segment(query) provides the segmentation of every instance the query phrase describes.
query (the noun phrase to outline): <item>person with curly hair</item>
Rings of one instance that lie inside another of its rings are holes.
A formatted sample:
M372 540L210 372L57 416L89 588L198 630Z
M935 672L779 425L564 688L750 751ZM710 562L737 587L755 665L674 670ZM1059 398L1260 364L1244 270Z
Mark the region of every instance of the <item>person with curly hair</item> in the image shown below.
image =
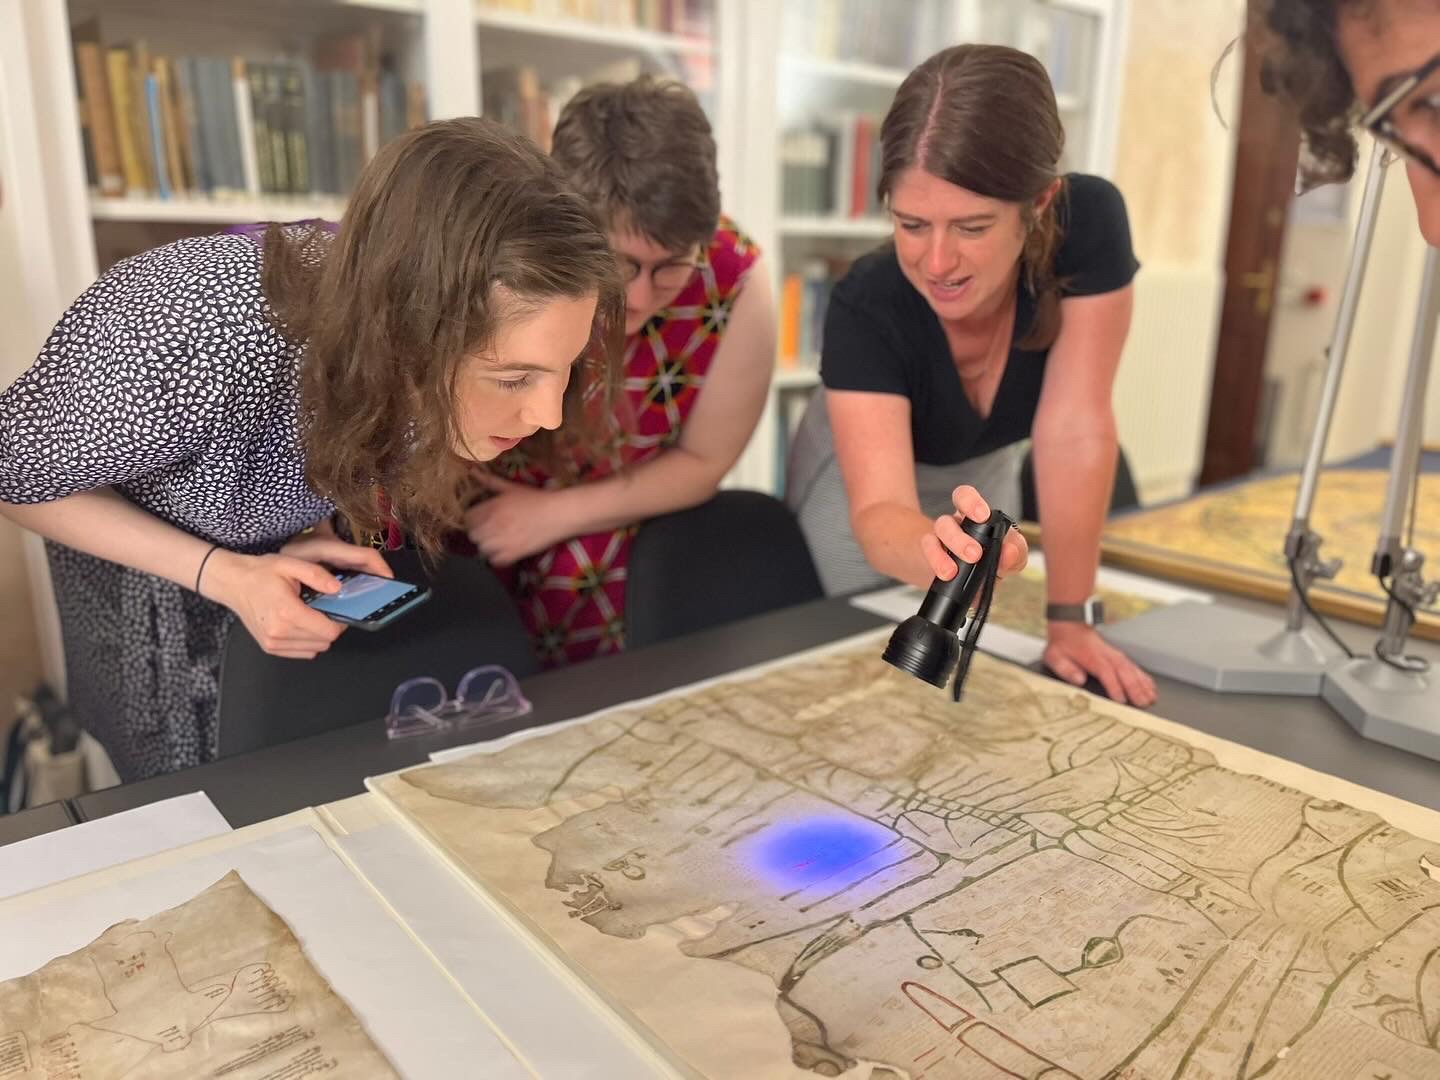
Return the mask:
M1298 109L1303 145L1301 173L1306 187L1351 179L1357 160L1355 128L1366 128L1404 162L1422 235L1430 246L1440 246L1440 0L1270 0L1265 21L1277 40L1261 68L1264 89L1291 102Z

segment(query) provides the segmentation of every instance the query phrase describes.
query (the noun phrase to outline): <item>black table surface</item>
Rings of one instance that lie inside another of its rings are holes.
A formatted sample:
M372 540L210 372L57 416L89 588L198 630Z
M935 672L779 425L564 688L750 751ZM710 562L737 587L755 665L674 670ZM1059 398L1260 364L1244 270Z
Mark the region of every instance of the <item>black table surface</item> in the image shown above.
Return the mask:
M65 803L57 801L11 814L0 815L0 846L63 829L75 823L75 817Z
M83 819L93 819L189 792L204 791L235 828L363 792L365 778L424 762L433 750L475 740L430 736L389 742L378 719L171 774L82 796L72 801ZM525 681L524 690L535 708L531 715L498 732L557 722L785 656L883 625L883 621L837 598L807 604L645 648L542 674ZM1440 763L1363 739L1321 700L1253 695L1222 695L1159 678L1160 699L1153 712L1171 720L1425 806L1440 809ZM1375 631L1347 626L1344 633L1358 645L1374 640ZM1279 608L1226 598L1219 602L1279 614ZM0 817L0 842L7 840Z

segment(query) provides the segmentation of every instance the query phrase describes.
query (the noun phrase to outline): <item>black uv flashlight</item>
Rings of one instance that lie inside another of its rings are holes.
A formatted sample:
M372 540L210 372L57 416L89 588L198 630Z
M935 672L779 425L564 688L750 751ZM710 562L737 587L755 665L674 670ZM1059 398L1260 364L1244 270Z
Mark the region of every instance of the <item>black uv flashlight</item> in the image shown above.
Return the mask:
M986 521L961 520L961 529L981 546L982 555L974 565L955 558L959 573L948 581L935 578L917 614L901 622L892 635L882 657L889 664L942 689L955 670L954 699L958 701L981 628L987 618L1002 555L1004 538L1014 525L1013 519L994 509ZM963 642L958 636L962 626L966 630Z

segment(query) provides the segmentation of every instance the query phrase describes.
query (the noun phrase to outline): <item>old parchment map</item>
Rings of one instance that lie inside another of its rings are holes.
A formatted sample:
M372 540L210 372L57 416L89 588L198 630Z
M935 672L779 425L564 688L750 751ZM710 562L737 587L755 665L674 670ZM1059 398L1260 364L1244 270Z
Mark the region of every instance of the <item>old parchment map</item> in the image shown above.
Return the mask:
M1107 562L1179 580L1200 582L1209 587L1238 589L1283 601L1290 585L1282 544L1291 522L1299 476L1289 475L1242 483L1159 508L1116 518L1107 523L1102 551ZM1312 596L1321 610L1354 617L1367 610L1373 617L1383 611L1384 595L1369 569L1378 534L1388 474L1372 470L1334 470L1321 474L1311 525L1323 537L1322 558L1343 558L1340 574L1333 582L1318 583ZM1417 498L1415 545L1429 556L1427 577L1433 577L1435 560L1440 560L1440 474L1421 475ZM1421 628L1425 636L1440 637L1440 617L1421 615Z
M0 984L0 1080L121 1080L127 1078L258 1080L295 1080L323 1076L385 1078L397 1076L348 1008L310 964L289 929L233 871L194 899L150 918L118 923L85 948L54 960L33 973Z
M1041 571L1029 567L1018 574L1007 575L996 589L988 621L1044 641L1047 635L1045 574ZM1157 606L1157 601L1121 590L1099 585L1095 594L1103 601L1106 623L1116 623L1143 613ZM910 587L914 600L914 610L918 610L925 593L921 590Z
M1210 753L1121 719L1137 715L985 657L977 657L964 705L883 666L875 642L626 709L504 749L371 781L414 826L672 1058L698 1075L743 1078L852 1075L892 1078L1250 1078L1418 1080L1440 1076L1440 887L1432 878L1440 848L1346 805L1218 766Z

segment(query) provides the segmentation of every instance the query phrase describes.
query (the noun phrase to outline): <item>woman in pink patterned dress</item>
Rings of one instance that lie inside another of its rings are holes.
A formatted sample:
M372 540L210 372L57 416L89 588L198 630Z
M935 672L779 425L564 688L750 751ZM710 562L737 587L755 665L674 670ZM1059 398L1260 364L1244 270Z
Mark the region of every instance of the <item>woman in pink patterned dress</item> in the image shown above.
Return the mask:
M624 392L608 449L576 457L570 476L547 473L526 457L524 443L497 462L499 476L481 477L490 494L467 512L467 534L511 589L543 663L557 665L621 650L625 640L624 602L629 551L639 521L698 505L712 497L745 446L763 409L774 362L776 336L767 275L758 252L734 223L721 216L713 135L697 99L682 85L645 78L628 84L587 87L567 104L555 129L553 156L600 212L627 282Z

